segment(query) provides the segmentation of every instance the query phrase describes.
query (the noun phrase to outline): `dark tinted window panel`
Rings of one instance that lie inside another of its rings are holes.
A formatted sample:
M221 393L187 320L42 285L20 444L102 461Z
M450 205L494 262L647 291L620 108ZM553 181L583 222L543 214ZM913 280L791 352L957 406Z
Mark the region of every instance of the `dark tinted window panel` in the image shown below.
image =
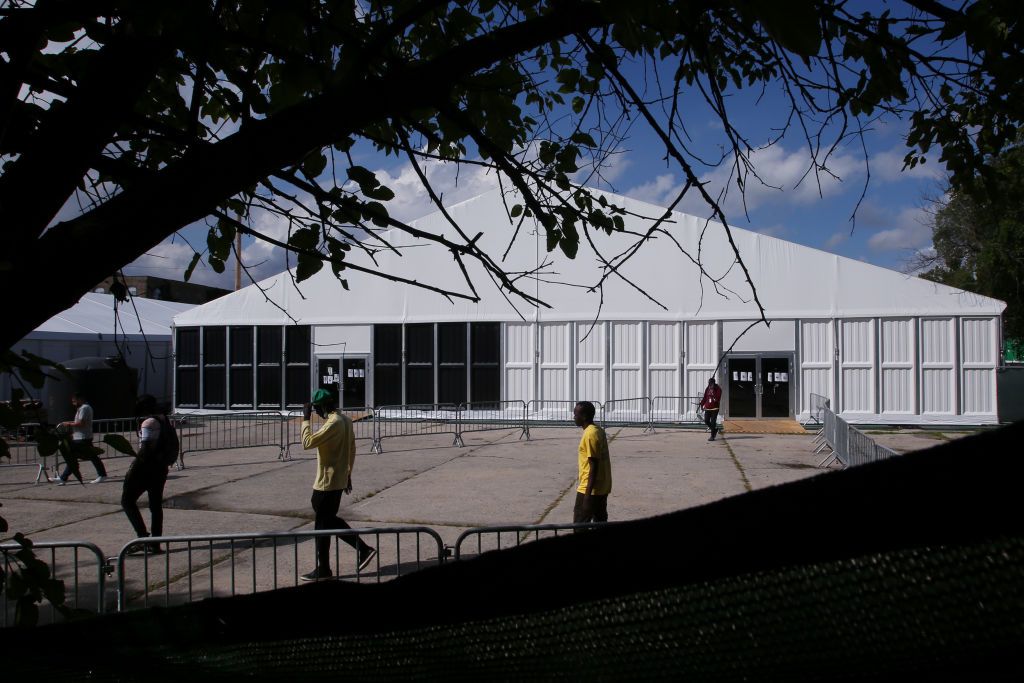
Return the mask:
M445 323L438 325L438 363L443 364L464 364L466 360L467 341L466 336L467 327L465 323Z
M308 364L310 359L310 326L292 326L285 328L286 348L286 363L303 363Z
M204 364L211 365L224 365L226 358L226 328L222 327L205 327L203 330L203 354Z
M226 390L225 380L226 380L225 368L222 366L204 368L203 379L203 408L225 408Z
M180 407L199 407L199 395L198 368L180 368L177 370L176 387L176 405Z
M475 406L488 402L500 401L500 323L471 323L471 350L470 399Z
M433 390L434 388L433 365L414 366L410 365L406 367L406 403L410 405L434 404Z
M230 382L231 394L230 399L232 408L253 408L253 372L251 367L233 367L230 372Z
M438 402L444 404L458 404L466 402L467 398L466 375L465 365L454 366L447 366L441 365L438 370Z
M199 328L191 328L189 329L180 329L176 330L177 337L176 348L175 352L178 365L194 365L199 363Z
M258 368L257 381L257 391L258 407L263 408L281 408L281 372L279 366L266 366Z
M433 324L413 324L406 326L406 362L410 364L432 364L434 355L433 348Z
M281 360L282 343L281 334L281 328L276 326L268 326L264 327L258 327L258 360L259 364L270 363L280 364Z
M402 382L400 365L395 364L377 364L374 371L374 402L376 406L402 405Z
M399 364L401 360L402 340L402 325L374 325L374 360L376 364Z
M241 364L251 364L253 361L253 327L232 327L230 331L230 346L231 356L230 358L232 365Z
M485 363L499 364L500 360L500 323L488 323L472 323L471 328L472 360L474 364Z
M500 373L498 367L481 367L473 366L471 373L471 396L474 407L480 406L484 403L491 402L496 402L500 400Z
M290 407L299 406L310 400L311 396L310 385L310 370L308 365L289 366L286 370L286 405Z

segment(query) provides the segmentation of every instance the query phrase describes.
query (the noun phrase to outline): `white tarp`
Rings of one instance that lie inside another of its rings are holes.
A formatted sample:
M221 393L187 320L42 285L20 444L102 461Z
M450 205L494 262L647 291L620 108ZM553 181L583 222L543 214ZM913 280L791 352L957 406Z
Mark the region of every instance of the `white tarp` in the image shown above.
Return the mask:
M598 316L605 320L751 320L759 317L751 291L721 225L675 212L659 234L618 269L630 283L612 274L600 292L586 290L599 280L603 264L584 235L575 260L545 249L544 239L527 220L506 259L501 260L516 227L508 218L498 189L451 207L449 213L471 237L482 231L481 246L507 273L540 273L539 279L529 275L515 280L518 286L551 306L537 309L512 296L507 300L478 265L464 258L482 301L473 303L352 271L346 273L351 290L345 291L327 267L296 288L287 272L175 316L175 326L248 324L316 324L459 321L464 320L591 320ZM750 231L733 228L733 236L769 319L824 318L902 315L1000 315L1005 303ZM417 244L400 252L378 251L376 265L355 247L350 253L353 262L411 280L470 294L455 261L444 247ZM628 250L651 222L626 215L626 233L590 235L594 243L608 261ZM605 193L611 202L624 206L629 213L649 217L663 216L665 209ZM415 226L454 238L454 229L439 212L414 222ZM388 240L397 245L414 245L413 239L392 230ZM699 255L705 271L702 275L693 261Z
M150 340L169 340L171 333L170 327L174 316L193 308L195 304L187 304L134 297L130 302L120 304L115 317L115 298L111 294L88 293L76 304L46 321L27 336L25 340L80 338L84 336L93 339L113 340L115 336L136 340L144 335Z

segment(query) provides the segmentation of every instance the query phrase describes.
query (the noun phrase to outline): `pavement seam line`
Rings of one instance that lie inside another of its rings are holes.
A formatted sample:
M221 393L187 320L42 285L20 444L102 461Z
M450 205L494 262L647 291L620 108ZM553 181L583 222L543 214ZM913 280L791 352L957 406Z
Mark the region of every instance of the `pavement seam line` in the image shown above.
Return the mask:
M744 469L739 461L727 439L723 436L722 440L733 462L740 474L744 486L747 492L751 492L753 489L747 477Z

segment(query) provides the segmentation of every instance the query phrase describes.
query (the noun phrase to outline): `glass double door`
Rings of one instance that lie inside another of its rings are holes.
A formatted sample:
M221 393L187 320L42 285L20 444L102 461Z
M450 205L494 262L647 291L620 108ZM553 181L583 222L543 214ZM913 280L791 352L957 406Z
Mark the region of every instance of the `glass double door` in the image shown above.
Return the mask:
M784 417L791 417L791 356L759 354L757 355L734 356L728 357L728 392L727 396L728 416L732 418L743 417L753 418Z
M367 403L366 396L366 357L345 357L343 358L318 358L318 378L317 386L332 391L339 400L339 406L347 408L365 407Z

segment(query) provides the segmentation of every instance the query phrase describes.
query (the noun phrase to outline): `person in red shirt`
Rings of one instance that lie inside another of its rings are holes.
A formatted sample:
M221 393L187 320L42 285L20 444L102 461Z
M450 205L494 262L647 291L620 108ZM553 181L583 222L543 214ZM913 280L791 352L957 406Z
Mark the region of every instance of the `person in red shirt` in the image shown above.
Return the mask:
M707 387L701 400L699 406L704 409L705 415L705 423L712 433L707 441L714 441L718 431L717 420L720 406L721 394L721 388L717 384L713 376L709 379Z

